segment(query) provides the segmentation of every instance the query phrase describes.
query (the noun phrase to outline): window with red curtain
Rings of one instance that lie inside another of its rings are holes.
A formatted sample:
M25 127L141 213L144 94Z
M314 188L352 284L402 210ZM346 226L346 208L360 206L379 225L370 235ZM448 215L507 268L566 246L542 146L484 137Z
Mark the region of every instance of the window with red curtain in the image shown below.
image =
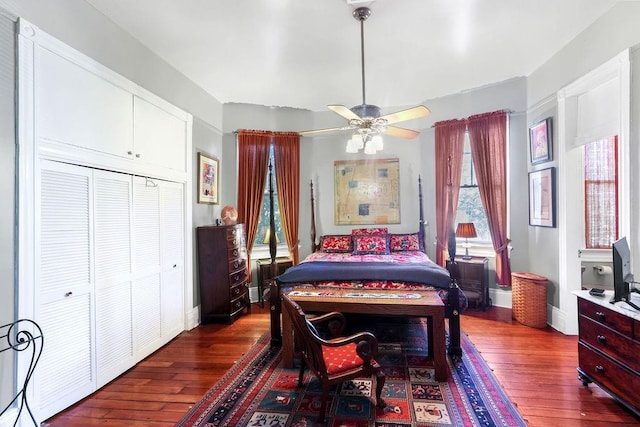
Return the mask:
M602 249L610 248L612 242L618 239L618 174L617 135L611 137L592 142L584 146L584 188L585 210L585 248Z

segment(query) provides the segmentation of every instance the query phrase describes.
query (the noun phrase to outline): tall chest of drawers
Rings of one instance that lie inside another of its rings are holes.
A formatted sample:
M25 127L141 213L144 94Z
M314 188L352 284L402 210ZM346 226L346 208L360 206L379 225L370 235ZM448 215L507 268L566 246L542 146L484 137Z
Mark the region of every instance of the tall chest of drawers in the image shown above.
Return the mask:
M589 296L588 291L578 291L579 340L578 345L578 357L579 361L578 374L579 379L586 385L592 381L617 399L635 414L640 415L640 350L640 312L625 309L620 303L613 305L609 303L613 292L607 291L604 297Z
M244 313L249 312L250 308L249 294L247 284L247 253L246 249L243 224L223 226L204 226L197 229L198 266L201 313L201 323L222 322L231 323Z

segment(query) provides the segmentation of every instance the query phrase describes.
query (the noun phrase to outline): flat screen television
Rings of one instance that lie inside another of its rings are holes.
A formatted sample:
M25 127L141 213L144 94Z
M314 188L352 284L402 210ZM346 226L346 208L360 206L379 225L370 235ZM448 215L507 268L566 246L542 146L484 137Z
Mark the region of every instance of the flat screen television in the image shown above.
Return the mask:
M611 301L613 303L621 301L625 302L637 310L640 310L640 308L630 300L630 284L635 281L631 272L631 256L629 246L625 236L612 243L613 267L614 295Z

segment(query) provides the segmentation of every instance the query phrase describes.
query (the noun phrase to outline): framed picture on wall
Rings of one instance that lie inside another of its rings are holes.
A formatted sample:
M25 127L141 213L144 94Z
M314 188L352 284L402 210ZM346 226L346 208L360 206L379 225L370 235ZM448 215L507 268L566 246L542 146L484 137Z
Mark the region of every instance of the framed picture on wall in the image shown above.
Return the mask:
M530 127L529 130L530 157L532 165L547 162L552 160L552 143L551 118L547 118Z
M219 204L219 184L220 176L219 161L216 157L200 152L198 154L198 203L213 204Z
M555 168L552 167L529 173L529 224L532 226L555 227Z

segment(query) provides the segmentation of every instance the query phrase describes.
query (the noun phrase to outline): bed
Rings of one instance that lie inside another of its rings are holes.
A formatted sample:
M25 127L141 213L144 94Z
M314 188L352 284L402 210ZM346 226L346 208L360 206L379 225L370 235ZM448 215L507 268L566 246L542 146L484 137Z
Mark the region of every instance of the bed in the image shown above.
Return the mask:
M460 314L467 306L466 298L447 269L438 265L427 256L425 246L421 180L418 177L419 217L419 229L414 233L392 234L386 227L354 228L350 234L338 235L322 235L316 244L313 187L311 183L311 221L312 253L296 266L291 267L284 273L276 277L270 286L268 299L270 304L272 345L282 345L280 318L282 291L294 287L299 288L303 287L316 288L323 287L365 289L388 289L429 290L437 292L445 305L445 312L449 325L449 355L453 357L461 357L460 334ZM271 244L272 252L271 260L275 261L275 244Z

